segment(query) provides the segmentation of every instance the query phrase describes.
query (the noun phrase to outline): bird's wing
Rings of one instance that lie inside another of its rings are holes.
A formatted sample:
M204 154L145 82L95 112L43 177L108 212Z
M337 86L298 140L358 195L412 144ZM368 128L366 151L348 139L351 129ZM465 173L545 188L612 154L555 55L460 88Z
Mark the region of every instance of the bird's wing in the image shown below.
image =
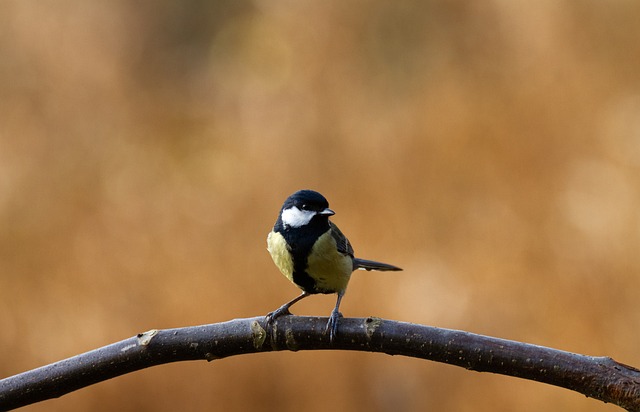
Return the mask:
M338 251L343 254L351 256L353 259L354 255L354 251L349 241L346 237L334 223L330 221L329 224L330 224L332 236L336 242Z

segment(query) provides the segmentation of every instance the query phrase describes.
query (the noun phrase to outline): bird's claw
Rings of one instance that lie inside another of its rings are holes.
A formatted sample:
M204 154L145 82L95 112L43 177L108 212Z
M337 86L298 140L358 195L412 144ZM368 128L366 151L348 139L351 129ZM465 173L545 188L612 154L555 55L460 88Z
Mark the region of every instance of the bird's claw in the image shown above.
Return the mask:
M337 330L339 321L343 316L339 311L333 310L326 325L325 334L329 331L330 343L333 343L334 339L337 334Z
M291 314L289 310L289 306L285 305L283 305L283 306L279 308L272 312L268 313L265 317L266 324L267 328L270 328L273 324L277 318L287 315L291 315Z

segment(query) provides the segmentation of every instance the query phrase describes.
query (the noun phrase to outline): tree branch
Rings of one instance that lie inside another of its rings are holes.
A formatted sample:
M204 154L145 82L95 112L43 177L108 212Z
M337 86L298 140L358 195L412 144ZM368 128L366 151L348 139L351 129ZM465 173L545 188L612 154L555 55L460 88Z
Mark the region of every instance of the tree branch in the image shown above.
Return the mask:
M134 371L165 363L190 360L214 360L241 354L285 350L297 351L302 350L337 349L376 352L420 358L460 366L471 370L496 373L542 382L576 391L590 397L615 404L630 411L640 411L640 370L620 363L608 357L591 357L534 345L458 331L374 318L345 318L340 321L339 332L332 346L324 333L327 318L286 316L278 319L269 333L265 329L264 317L241 319L215 324L164 330L153 330L125 340L42 367L0 380L0 410L5 411L59 396L93 384Z

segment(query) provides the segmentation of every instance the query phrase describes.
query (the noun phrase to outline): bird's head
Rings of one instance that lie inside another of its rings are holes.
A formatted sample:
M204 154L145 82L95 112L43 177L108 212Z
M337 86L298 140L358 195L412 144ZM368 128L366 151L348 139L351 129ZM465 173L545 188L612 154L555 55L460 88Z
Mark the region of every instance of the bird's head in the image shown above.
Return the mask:
M288 197L282 208L280 217L284 227L299 228L308 224L314 219L327 219L336 213L329 208L328 202L324 196L317 192L310 190L300 190Z

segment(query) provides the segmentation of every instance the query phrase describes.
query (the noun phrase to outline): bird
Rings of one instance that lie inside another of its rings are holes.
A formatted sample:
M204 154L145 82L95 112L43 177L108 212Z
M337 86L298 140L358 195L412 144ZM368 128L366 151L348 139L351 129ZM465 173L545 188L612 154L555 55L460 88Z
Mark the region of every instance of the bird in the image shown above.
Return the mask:
M275 224L267 237L267 248L275 264L285 277L303 291L301 294L266 316L266 321L268 328L279 316L290 315L289 308L300 300L315 294L337 294L337 301L326 326L325 333L329 332L330 341L332 344L337 333L339 320L343 315L338 311L352 273L356 269L384 271L399 271L403 269L393 265L354 257L354 250L347 238L329 218L335 214L325 197L316 191L306 189L297 191L287 198L281 208Z

